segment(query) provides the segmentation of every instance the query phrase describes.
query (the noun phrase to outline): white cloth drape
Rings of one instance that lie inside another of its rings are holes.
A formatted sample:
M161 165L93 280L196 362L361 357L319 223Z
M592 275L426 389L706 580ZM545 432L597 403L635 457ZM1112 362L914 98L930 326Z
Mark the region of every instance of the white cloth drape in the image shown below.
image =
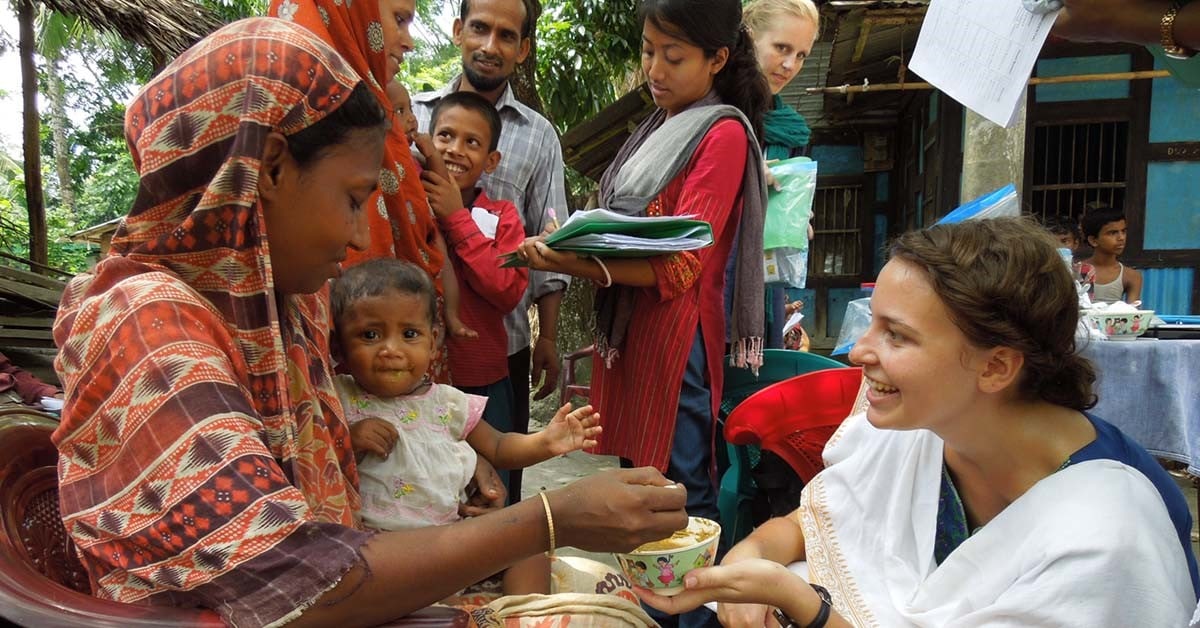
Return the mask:
M812 581L831 589L837 611L857 626L1185 626L1196 604L1184 554L1161 497L1143 473L1120 463L1103 459L1078 463L1043 479L950 554L941 566L935 564L933 548L943 459L943 441L929 430L895 431L874 429L862 413L849 418L825 449L826 468L805 488L798 513L804 530L809 571Z

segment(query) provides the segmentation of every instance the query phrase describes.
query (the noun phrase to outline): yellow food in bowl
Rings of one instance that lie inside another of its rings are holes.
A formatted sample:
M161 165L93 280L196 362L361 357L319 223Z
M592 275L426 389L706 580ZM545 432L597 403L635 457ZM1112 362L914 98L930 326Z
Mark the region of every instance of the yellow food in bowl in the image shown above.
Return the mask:
M709 520L698 518L692 518L689 523L689 527L675 532L670 537L656 541L644 544L635 549L631 554L659 553L684 549L706 541L719 533L719 526Z

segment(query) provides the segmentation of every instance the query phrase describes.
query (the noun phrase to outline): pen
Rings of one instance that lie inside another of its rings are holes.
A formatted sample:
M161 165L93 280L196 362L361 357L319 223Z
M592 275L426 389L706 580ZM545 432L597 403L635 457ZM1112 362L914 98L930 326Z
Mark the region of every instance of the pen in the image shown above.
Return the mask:
M548 208L548 214L551 220L551 223L556 231L559 229L559 224L556 217L556 213L554 208Z

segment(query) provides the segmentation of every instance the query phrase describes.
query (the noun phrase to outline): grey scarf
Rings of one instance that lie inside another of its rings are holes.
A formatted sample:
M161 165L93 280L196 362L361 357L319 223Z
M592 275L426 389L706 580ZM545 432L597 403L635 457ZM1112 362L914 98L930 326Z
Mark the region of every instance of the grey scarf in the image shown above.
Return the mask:
M666 119L665 111L658 109L644 120L622 147L602 177L600 195L602 207L626 215L644 215L647 206L689 163L695 150L713 124L724 118L735 118L741 122L748 136L747 157L743 175L741 220L738 226L732 315L729 323L732 364L756 371L762 362L764 324L763 227L766 193L763 165L757 139L749 122L739 109L721 103L715 94L711 92L686 110ZM596 297L597 350L610 367L624 343L626 330L633 310L634 294L632 287L615 286L598 290Z

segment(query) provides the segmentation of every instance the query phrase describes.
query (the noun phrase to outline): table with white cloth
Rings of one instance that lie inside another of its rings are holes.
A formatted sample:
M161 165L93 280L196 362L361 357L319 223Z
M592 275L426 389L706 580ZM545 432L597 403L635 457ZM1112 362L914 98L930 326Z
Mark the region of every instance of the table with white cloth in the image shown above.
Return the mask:
M1200 340L1173 340L1140 339L1127 341L1095 340L1081 344L1081 353L1095 364L1098 377L1095 390L1099 400L1092 412L1116 426L1155 456L1185 463L1189 474L1200 478Z

